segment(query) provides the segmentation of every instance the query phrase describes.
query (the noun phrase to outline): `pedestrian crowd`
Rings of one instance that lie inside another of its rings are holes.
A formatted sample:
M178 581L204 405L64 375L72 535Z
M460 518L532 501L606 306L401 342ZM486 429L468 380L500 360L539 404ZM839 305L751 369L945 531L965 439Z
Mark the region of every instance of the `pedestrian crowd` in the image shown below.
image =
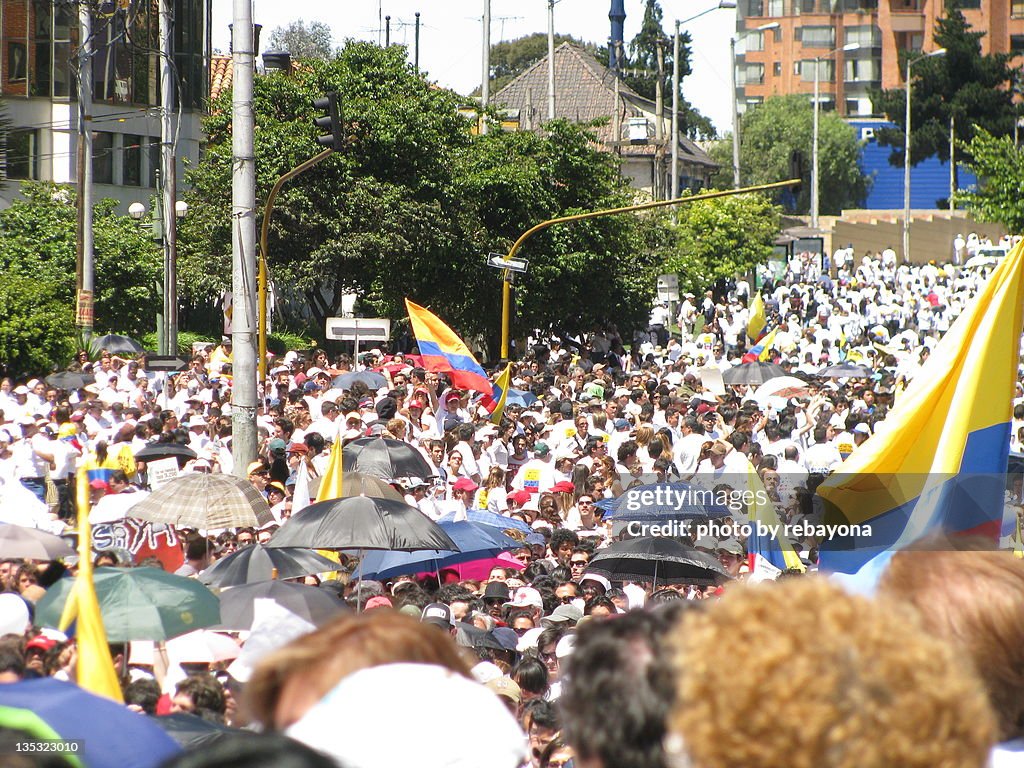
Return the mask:
M151 715L188 712L227 730L212 746L177 757L174 766L269 765L287 751L292 765L562 767L689 766L1002 766L1024 765L1024 561L1013 555L1014 533L996 550L975 540L924 543L895 555L874 596L850 595L816 572L820 537L810 534L789 541L801 565L759 582L742 524L753 512L742 500L717 521L716 533L685 538L704 577L618 576L600 565L601 554L633 537L616 502L649 483L688 483L711 489L764 488L779 522L821 521L815 487L885 427L886 415L944 333L979 293L993 265L899 264L891 251L855 259L850 249L826 263L797 257L779 277L735 282L654 310L648 332L624 340L612 326L579 335L536 333L516 359L501 416L479 393L457 389L413 352L330 356L322 350L293 351L271 361L257 414L259 456L241 472L232 462L231 341L196 350L186 370L169 376L147 370L145 356L80 354L67 373L82 377L70 387L19 377L0 381L0 521L60 533L76 518L75 478L86 473L92 523L117 522L163 480L147 455L173 459L180 473L240 474L266 499L272 515L260 526L215 531L179 530L184 558L179 575L200 578L219 561L269 540L316 499L335 445L379 437L404 443L423 457L424 474L384 479L395 493L432 520L485 523L517 542L495 559L387 576L359 572L361 553L336 552L337 567L298 580L338 599L338 613L299 634L253 628L236 639L250 661L168 664L129 645L111 646L128 706ZM68 557L61 562L0 561L0 682L77 678L75 645L63 633L34 625L34 605L78 564ZM1011 450L1024 444L1024 374L1015 393ZM139 566L129 551L103 550L96 562L118 568ZM764 361L780 369L764 380L743 376ZM1012 515L1022 500L1019 482L1006 492ZM306 745L309 751L277 740L278 732Z

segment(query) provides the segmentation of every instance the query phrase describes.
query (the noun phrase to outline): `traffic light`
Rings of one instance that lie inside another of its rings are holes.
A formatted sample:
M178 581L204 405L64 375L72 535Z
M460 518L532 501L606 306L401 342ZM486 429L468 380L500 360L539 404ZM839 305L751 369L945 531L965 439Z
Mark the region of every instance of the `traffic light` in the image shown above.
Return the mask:
M314 102L314 107L319 111L327 113L323 116L315 118L315 123L318 127L329 132L329 135L322 135L317 138L318 143L340 152L344 146L344 136L339 103L340 97L337 92L331 92Z

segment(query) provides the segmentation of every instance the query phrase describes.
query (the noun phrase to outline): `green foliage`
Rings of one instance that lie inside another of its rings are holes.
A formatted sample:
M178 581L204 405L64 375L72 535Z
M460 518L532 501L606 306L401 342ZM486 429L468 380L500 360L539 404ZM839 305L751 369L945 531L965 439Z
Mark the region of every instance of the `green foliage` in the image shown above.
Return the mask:
M0 285L0 370L18 374L41 374L54 370L58 363L70 360L76 348L73 307L61 294L58 284L16 271L6 271Z
M287 26L280 26L272 30L266 51L287 51L294 59L329 59L333 54L333 35L330 27L322 22L314 21L308 24L301 19L289 23Z
M214 343L218 340L211 336L189 331L183 331L179 329L177 336L177 354L191 355L193 347L193 343L197 342ZM142 335L140 341L146 350L158 350L158 337L157 332L153 331Z
M958 193L958 199L965 202L973 214L982 220L1001 223L1011 232L1024 232L1024 152L1016 146L1011 136L994 137L983 129L978 130L966 149L972 158L967 164L980 180L979 189L972 193Z
M492 45L490 59L492 79L489 93L494 94L523 72L546 57L548 52L548 37L546 33L539 32L513 40L500 42ZM555 34L555 47L566 41L589 49L591 46L569 35ZM479 87L474 93L479 93Z
M758 265L766 262L771 254L773 242L779 230L781 210L764 195L746 194L696 202L676 207L677 223L668 229L668 238L663 245L666 255L666 272L679 274L680 288L691 290L698 295L716 280L749 273Z
M487 252L505 252L516 237L536 222L572 211L617 207L633 200L610 154L598 152L584 129L566 122L551 123L548 134L494 132L473 138L469 122L457 114L458 96L433 87L412 71L401 48L350 42L333 60L312 62L291 76L269 75L255 81L257 197L263 200L278 176L317 153L314 100L330 89L340 92L345 119L353 138L350 147L289 182L277 200L270 229L269 266L288 330L302 329L293 317L311 317L307 330L319 337L325 318L338 314L343 292L355 292L365 313L401 319L406 296L432 308L463 333L496 336L500 326L498 273L484 265ZM518 292L516 324L524 328L567 323L578 329L598 319L615 318L625 327L643 320L654 284L654 258L643 251L644 236L636 218L622 217L560 227L533 238L522 252L533 264ZM209 302L230 285L231 103L228 93L217 102L205 126L209 141L203 162L191 172L190 212L179 238L179 274L182 293L191 303Z
M981 54L981 39L985 33L972 32L959 8L959 2L948 2L946 15L936 20L933 49L946 48L945 55L921 59L912 65L911 163L916 164L934 155L944 162L949 160L949 120L953 118L957 142L969 143L979 129L997 137L1012 134L1017 112L1013 102L1014 71L1010 66L1012 55L1003 53ZM876 111L886 114L896 127L875 131L880 144L893 147L889 161L894 165L904 165L906 89L902 87L872 94ZM901 71L906 72L906 52L901 52Z
M277 355L282 355L290 350L294 350L299 351L311 349L316 346L315 340L308 336L303 334L296 334L279 331L268 336L267 343L268 350Z
M777 182L789 178L793 168L793 157L797 156L803 182L797 196L788 191L777 193L774 199L792 212L807 213L810 208L813 132L813 105L803 94L771 98L744 113L740 129L740 165L742 186L749 186ZM860 145L855 130L833 112L819 112L819 212L824 215L838 215L842 209L861 206L869 190L870 180L861 170L859 164ZM710 154L721 166L713 182L720 187L732 187L732 141L721 141L713 147Z
M75 297L76 251L76 195L71 187L41 182L27 182L22 185L22 197L15 199L10 207L0 212L0 269L5 281L23 277L35 282L40 303L50 306L51 299L73 313ZM116 213L116 201L105 199L94 206L95 300L95 333L118 332L137 338L154 325L153 307L159 305L157 284L162 274L162 262L156 246L145 231L141 230L127 217ZM66 330L59 311L54 318L54 334ZM55 342L49 345L55 352L64 349L64 345ZM2 325L16 322L0 315ZM51 357L50 362L64 362L63 358ZM36 307L25 307L34 314ZM67 343L73 343L73 331Z

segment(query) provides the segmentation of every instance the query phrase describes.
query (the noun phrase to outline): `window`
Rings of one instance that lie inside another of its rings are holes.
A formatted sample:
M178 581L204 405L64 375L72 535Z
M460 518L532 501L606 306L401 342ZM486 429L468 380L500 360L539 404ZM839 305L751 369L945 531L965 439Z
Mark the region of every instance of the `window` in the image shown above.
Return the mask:
M1010 49L1011 53L1018 54L1024 53L1024 35L1010 35Z
M881 31L879 27L872 25L848 26L845 31L845 38L846 44L857 44L863 47L879 47L881 44Z
M1011 17L1015 18L1024 17L1024 0L1011 0Z
M781 62L773 62L773 75L777 77L781 76L782 72L782 66Z
M746 0L744 17L762 17L764 14L764 7L763 0Z
M746 35L743 39L743 52L760 51L764 50L764 31L757 31Z
M831 49L835 47L835 29L831 26L807 26L799 28L800 40L805 48L820 48Z
M142 162L144 137L132 134L126 134L121 137L122 143L122 184L126 186L141 186L143 175Z
M819 82L832 82L835 78L835 63L832 59L818 61L818 76ZM803 60L797 63L798 72L804 82L813 82L815 79L815 60Z
M847 59L844 63L845 82L876 82L881 80L881 64L879 60L875 59Z
M960 0L959 5L960 9L981 9L981 0Z
M34 130L8 132L6 151L6 177L10 179L37 180L39 176L37 143L38 139L38 132Z
M785 0L767 0L767 16L772 17L780 17L785 15Z
M114 134L106 132L93 132L92 136L93 144L93 182L99 184L113 184L113 142Z
M759 85L764 83L764 64L758 63L745 63L738 68L738 79L737 86L754 85Z

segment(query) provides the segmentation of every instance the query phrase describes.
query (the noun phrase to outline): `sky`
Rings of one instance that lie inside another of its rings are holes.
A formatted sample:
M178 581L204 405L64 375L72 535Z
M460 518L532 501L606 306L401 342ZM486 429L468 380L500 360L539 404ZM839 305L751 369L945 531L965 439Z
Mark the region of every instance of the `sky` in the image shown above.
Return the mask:
M421 11L420 66L432 80L463 94L472 92L481 82L483 0L287 0L253 0L253 21L263 25L263 41L273 29L299 19L323 22L331 27L337 45L350 38L375 41L382 38L378 14L391 15L391 42L408 45L412 58L415 12ZM682 26L692 36L692 75L684 80L683 89L686 98L713 122L720 134L729 130L730 101L729 64L729 38L735 28L735 10L717 9ZM555 32L605 44L610 34L609 0L559 0L555 7ZM547 0L491 0L492 44L547 30ZM666 34L672 34L675 19L686 20L710 8L717 8L717 0L661 0ZM217 0L213 4L213 48L226 52L229 46L228 26L232 20L232 1ZM625 39L627 43L638 33L643 14L644 0L626 0Z

